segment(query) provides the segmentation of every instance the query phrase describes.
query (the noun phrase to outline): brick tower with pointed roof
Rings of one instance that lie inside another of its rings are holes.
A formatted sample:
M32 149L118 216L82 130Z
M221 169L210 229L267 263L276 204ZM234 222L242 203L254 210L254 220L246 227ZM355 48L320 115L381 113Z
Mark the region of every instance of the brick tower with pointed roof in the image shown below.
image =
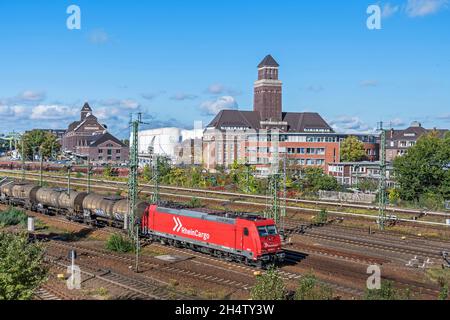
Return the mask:
M282 83L279 79L279 65L271 55L267 55L258 66L258 79L254 84L254 111L260 112L261 120L264 121L282 121Z
M92 114L92 110L89 104L86 102L82 108L81 111L81 121L84 121L86 117L90 114Z

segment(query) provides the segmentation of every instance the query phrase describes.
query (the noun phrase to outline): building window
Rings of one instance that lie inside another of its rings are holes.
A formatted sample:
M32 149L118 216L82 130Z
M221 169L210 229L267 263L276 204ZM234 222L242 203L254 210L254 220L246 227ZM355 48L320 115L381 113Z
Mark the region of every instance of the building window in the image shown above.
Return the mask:
M100 154L104 153L103 152L103 149L99 149L98 152Z
M107 152L108 155L112 155L112 150L110 149L108 149Z
M104 157L100 156L99 155L98 160L103 160L103 158Z
M119 150L118 148L116 151L116 154L120 154L121 152L120 148Z

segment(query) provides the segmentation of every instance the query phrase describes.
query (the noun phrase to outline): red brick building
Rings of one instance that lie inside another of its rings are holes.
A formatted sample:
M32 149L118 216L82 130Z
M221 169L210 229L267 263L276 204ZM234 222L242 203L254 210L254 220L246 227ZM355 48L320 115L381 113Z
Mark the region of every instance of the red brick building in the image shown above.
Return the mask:
M77 153L82 155L89 156L90 161L97 162L121 162L128 161L129 157L129 151L128 147L119 140L110 134L111 133L106 132L106 133L93 136L90 142L86 145L81 146L77 147Z
M126 145L109 133L107 131L107 126L99 123L97 118L93 115L92 110L88 103L85 103L81 110L80 119L79 121L72 122L62 138L62 148L64 152L78 155L79 156L89 156L91 161L106 162L121 162L129 160L129 149Z

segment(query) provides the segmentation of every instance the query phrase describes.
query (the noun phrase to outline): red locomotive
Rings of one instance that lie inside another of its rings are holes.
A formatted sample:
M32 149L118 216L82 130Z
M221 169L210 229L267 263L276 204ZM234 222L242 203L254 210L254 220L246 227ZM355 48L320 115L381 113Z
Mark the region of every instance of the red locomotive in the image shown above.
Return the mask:
M143 234L153 240L179 247L185 247L232 261L240 262L260 267L268 263L282 261L284 257L281 246L281 239L273 220L264 218L254 215L222 214L211 214L195 211L166 208L150 205L145 211L141 222Z

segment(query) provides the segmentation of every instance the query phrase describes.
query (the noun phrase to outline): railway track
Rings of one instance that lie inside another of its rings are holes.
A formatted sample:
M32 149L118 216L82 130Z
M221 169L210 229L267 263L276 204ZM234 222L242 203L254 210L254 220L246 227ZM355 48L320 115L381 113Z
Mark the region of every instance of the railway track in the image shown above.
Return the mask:
M213 283L235 288L241 290L249 290L252 286L252 284L248 282L237 281L223 277L218 277L212 274L196 272L188 269L159 262L157 263L155 259L151 259L151 262L146 256L141 256L139 263L140 267L144 267L151 271L153 269L159 272L164 272L168 274L177 274L194 278ZM95 249L88 248L84 246L78 245L74 246L59 242L54 242L51 244L67 250L75 249L81 252L88 253L91 255L99 256L103 259L113 260L123 262L132 265L135 263L135 257L121 254L121 255L105 250L97 248ZM170 285L169 283L158 280L159 283L166 286ZM211 267L215 267L215 266L202 263L198 263L204 266ZM219 271L230 271L223 269ZM143 277L147 277L144 274Z
M167 300L187 300L198 299L198 297L190 296L170 289L153 279L151 283L147 279L143 280L136 277L129 276L106 269L93 268L90 264L78 260L77 264L81 269L81 273L85 278L83 282L91 280L99 281L125 290L131 294L127 298L138 299ZM46 252L46 261L53 265L58 267L64 271L70 266L63 255Z
M199 253L192 252L188 252L175 248L156 245L161 247L166 248L174 252L178 252L191 255L199 258L208 260L224 265L232 267L239 270L248 272L255 275L255 272L259 272L262 270L257 269L247 266L221 260L217 259L213 257L206 256ZM328 286L337 292L342 293L356 297L362 297L364 291L360 289L347 286L340 284L336 282L319 280L318 282ZM279 272L282 278L290 283L300 280L304 275L304 273L293 272L280 269Z
M218 203L222 205L226 203L236 205L247 206L257 210L256 208L266 208L268 204L254 201L241 201L243 200L236 201L228 199L209 197L194 195L185 195L177 193L173 193L159 192L160 196L170 197L174 197L178 199L182 198L190 200L194 197L202 201L208 201ZM370 220L374 221L378 220L378 213L370 214L364 214L329 210L327 211L330 216L342 216L346 217ZM409 219L395 217L395 218L390 217L398 222L403 222L415 225L421 225L431 227L450 227L450 225L445 222L441 222ZM286 210L293 212L317 214L323 208L317 209L294 206L286 206ZM106 185L91 184L91 189L111 191L117 192L118 188L117 186L110 186L119 183L117 182L109 181ZM67 182L62 180L62 177L53 177L54 181L46 181L56 185L66 186ZM151 191L145 191L145 188L142 184L140 193L149 196L154 193ZM71 186L84 188L87 186L83 183L71 182ZM40 181L36 178L28 178L27 181ZM83 180L79 178L73 178L76 179ZM120 182L120 186L124 183Z
M34 292L34 298L37 300L73 300L73 297L47 284L44 284L38 289Z
M268 197L261 195L252 195L240 193L199 189L159 185L160 190L176 191L178 196L183 196L182 192L187 193L189 197L201 195L210 196L205 198L221 201L227 200L238 203L247 202L240 199L250 199L256 204L266 205ZM375 205L370 205L358 203L351 203L321 200L296 199L292 198L281 198L280 200L290 204L305 204L315 206L328 206L334 208L346 208L372 210L377 213L379 208ZM389 206L385 210L394 213L399 213L416 215L416 217L425 216L450 217L450 212L428 211L424 210L400 208ZM91 182L111 186L127 188L127 182L98 179L91 179ZM60 179L66 181L67 177L43 174L43 178ZM0 173L7 174L12 174L17 176L21 175L21 172L10 170L0 170ZM147 184L139 184L145 194L145 190L152 190L155 185ZM25 176L39 177L39 174L26 172ZM73 177L72 181L86 181L86 179ZM311 212L316 212L315 209L306 208L300 208L306 210L311 210ZM295 207L289 206L290 209L297 209L301 207ZM413 221L412 219L402 219ZM217 196L215 199L212 195ZM86 182L81 185L86 185Z

